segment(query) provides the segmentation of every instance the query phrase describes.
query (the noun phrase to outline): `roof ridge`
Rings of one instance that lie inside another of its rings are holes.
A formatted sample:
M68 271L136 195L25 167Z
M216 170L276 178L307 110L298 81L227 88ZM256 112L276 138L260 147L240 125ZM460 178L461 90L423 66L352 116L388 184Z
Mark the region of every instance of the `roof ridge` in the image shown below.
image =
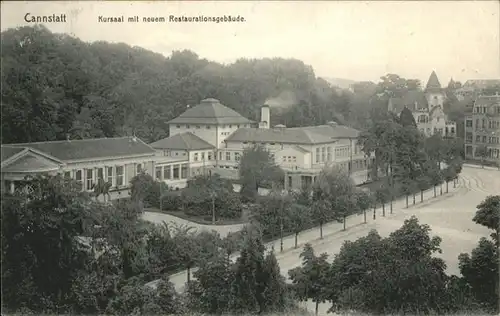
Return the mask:
M9 145L15 147L24 146L28 146L32 144L38 144L57 143L61 143L68 142L68 140L57 140L53 141L44 141L32 142L22 143L2 144L3 145ZM102 137L98 138L78 139L70 139L69 141L73 142L94 141L106 139L120 139L136 137L137 139L141 139L139 137L135 136L120 136L118 137Z

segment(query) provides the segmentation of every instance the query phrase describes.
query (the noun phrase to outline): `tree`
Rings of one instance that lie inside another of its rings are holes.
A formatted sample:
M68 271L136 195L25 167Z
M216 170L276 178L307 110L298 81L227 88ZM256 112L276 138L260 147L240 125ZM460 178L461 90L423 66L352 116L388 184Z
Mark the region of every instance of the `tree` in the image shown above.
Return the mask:
M367 192L360 190L359 190L355 193L356 195L355 199L357 202L357 208L362 212L363 212L364 219L364 223L368 222L367 221L366 216L366 211L371 208L369 207L372 205L372 201L371 197Z
M207 176L201 175L188 180L187 187L182 191L181 195L184 200L184 210L187 214L199 216L210 216L213 223L219 218L240 218L242 210L240 199L238 193L234 192L233 185L229 180L223 179L218 175L211 175Z
M270 154L265 148L256 145L252 147L245 149L239 163L239 175L242 183L242 187L240 193L246 198L250 200L255 200L258 192L258 188L264 185L270 186L273 183L278 183L284 179L283 171L277 166Z
M323 239L323 225L329 221L331 219L332 215L332 207L329 201L320 199L321 200L315 200L313 203L311 208L312 210L313 217L319 225L320 231L320 238Z
M444 178L446 182L446 193L450 192L449 191L449 182L454 180L457 176L455 169L453 166L448 166L444 171Z
M436 186L442 184L443 179L442 170L437 168L432 168L427 171L431 172L430 175L431 184L433 185L434 193L434 197L436 197Z
M383 215L381 216L385 216L385 205L389 199L390 198L389 196L390 194L389 189L385 183L381 183L380 187L376 189L376 200L382 205Z
M405 221L404 225L386 238L381 238L374 230L366 237L361 238L356 241L345 243L331 265L327 292L332 303L331 311L341 312L346 311L375 314L400 313L420 313L427 314L431 312L445 313L449 308L441 302L447 295L447 277L445 273L446 266L442 260L434 257L434 253L439 252L440 237L429 237L430 228L426 225L419 224L417 218L413 217Z
M328 278L327 278L330 267L329 263L327 261L328 256L326 253L316 256L312 247L310 244L306 244L300 256L302 259L302 266L289 270L288 273L294 285L294 289L298 299L302 301L310 299L316 304L315 313L318 314L318 309L319 303L325 302L327 298L325 294L325 290L328 286Z
M277 311L283 308L283 303L285 291L285 286L284 281L280 274L278 265L273 253L265 257L264 252L265 249L259 235L252 235L247 236L245 244L235 264L235 274L232 287L235 299L232 310L235 312L250 311L256 311L260 313L272 311Z
M494 234L493 232L492 237L498 244L500 233L500 195L493 196L489 196L477 206L477 211L473 219L474 222L480 225L482 225L490 229L494 230Z
M295 248L297 248L298 241L298 237L299 233L306 229L311 227L312 219L308 208L298 204L292 204L288 211L286 215L289 219L292 230L295 235Z
M200 250L199 245L194 237L193 227L185 226L177 226L174 235L173 239L176 244L179 245L176 249L177 251L176 255L183 264L187 271L187 282L189 286L191 279L191 268L198 262Z
M19 189L13 194L2 194L2 281L3 287L2 291L3 305L13 312L23 307L36 312L44 311L54 313L67 312L64 302L71 295L72 285L79 271L84 269L91 259L90 254L78 239L94 222L89 195L81 191L79 186L74 182L60 177L38 176L17 184Z
M400 116L400 124L403 126L407 126L416 128L417 126L413 115L411 111L406 107L401 111Z
M188 289L192 302L200 312L214 314L219 313L228 312L234 299L231 290L231 284L234 277L234 273L231 268L231 261L225 256L215 256L212 260L202 263L194 274L197 280L190 284Z
M427 174L423 173L417 179L417 184L418 188L420 191L421 202L423 202L423 192L430 187L430 178Z
M473 249L471 255L467 254L460 254L459 259L459 265L460 271L469 286L476 301L480 303L482 308L487 311L497 314L499 310L499 282L498 278L499 268L499 256L498 245L491 241L485 238L481 238L477 247Z

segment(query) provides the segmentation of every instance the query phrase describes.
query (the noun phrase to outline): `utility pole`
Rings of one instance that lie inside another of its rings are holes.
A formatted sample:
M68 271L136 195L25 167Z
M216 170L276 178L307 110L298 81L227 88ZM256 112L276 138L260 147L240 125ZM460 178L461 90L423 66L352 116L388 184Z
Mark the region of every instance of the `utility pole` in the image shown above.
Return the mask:
M213 191L212 190L211 196L212 194L212 224L215 224L215 195Z

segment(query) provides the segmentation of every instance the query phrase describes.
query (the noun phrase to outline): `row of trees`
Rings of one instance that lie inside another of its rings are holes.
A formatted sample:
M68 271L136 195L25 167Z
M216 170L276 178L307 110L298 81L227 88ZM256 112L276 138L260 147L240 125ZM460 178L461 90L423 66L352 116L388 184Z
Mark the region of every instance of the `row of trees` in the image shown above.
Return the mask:
M490 196L478 206L478 210L473 221L494 230L491 239L482 238L471 254L460 254L459 261L461 276L449 275L445 273L446 263L433 255L439 252L441 239L437 236L431 238L429 225L420 224L415 217L405 221L404 225L384 239L375 231L370 232L367 236L352 242L347 241L329 264L327 254L316 255L311 245L307 244L301 255L303 262L301 266L289 271L289 276L293 280L296 297L301 300L311 300L316 302L316 312L320 302L330 302L332 312L352 312L376 315L389 314L446 314L463 312L486 313L496 314L499 310L499 271L498 224L500 216L500 196Z
M405 108L399 117L393 117L376 123L367 131L362 133L358 141L367 157L374 157L374 162L371 167L371 178L379 184L375 190L377 201L383 205L391 201L396 197L404 195L408 207L408 197L413 194L413 201L415 205L415 196L419 191L423 201L423 191L434 186L434 193L436 197L436 187L440 185L442 194L442 184L446 182L446 188L448 192L448 183L455 180L461 171L463 160L463 144L460 139L444 139L439 134L426 138L417 130L416 125L409 110Z

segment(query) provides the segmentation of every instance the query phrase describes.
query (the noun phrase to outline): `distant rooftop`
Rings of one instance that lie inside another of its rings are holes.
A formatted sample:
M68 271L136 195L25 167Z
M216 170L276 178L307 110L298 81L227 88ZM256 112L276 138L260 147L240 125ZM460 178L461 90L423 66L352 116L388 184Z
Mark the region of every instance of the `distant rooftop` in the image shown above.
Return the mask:
M188 109L183 113L167 123L170 124L232 124L249 124L254 122L244 117L234 110L222 105L217 99L209 98L201 101L200 104Z

